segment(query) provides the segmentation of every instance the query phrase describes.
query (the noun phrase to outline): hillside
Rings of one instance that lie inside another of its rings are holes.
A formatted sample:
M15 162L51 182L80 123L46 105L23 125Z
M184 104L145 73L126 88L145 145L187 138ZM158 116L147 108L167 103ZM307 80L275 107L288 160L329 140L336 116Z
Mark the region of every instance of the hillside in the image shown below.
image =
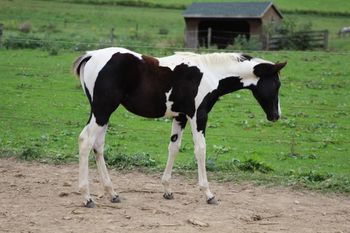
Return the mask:
M35 40L40 40L39 45L57 48L65 48L83 50L95 47L107 46L112 44L136 48L148 46L174 50L180 50L183 46L184 21L182 17L183 9L161 8L153 6L169 6L169 4L181 4L186 5L190 1L146 1L154 7L137 7L110 5L114 3L126 5L145 5L143 1L81 0L58 0L54 1L20 0L2 1L0 11L0 22L4 24L4 30L3 43L8 37L14 42L14 37L29 44L34 44ZM307 4L297 4L301 1L285 1L281 0L275 2L282 10L286 8L285 20L300 26L310 23L314 30L322 30L326 29L330 31L329 49L339 51L350 50L349 38L339 38L337 34L340 28L350 25L350 18L341 15L343 9L350 9L343 5L340 9L339 4L333 3L329 7L329 1L313 1L315 7L309 4L311 1L306 1ZM304 10L314 10L321 13L307 14ZM22 31L25 26L29 27L28 32ZM327 9L333 14L324 15ZM98 6L93 4L103 4Z

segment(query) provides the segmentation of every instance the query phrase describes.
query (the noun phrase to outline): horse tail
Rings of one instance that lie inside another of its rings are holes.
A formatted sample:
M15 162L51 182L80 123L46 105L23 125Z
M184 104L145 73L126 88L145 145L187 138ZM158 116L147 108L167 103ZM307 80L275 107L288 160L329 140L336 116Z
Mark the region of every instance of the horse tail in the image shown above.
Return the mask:
M92 56L92 55L86 53L86 54L83 55L79 57L74 61L73 66L73 71L76 76L80 79L81 85L85 92L84 78L83 71L85 64L89 61Z
M79 75L83 72L81 72L85 65L89 60L92 56L91 54L85 54L81 56L76 59L73 64L73 71L75 75L81 79L82 78L81 76L83 75Z

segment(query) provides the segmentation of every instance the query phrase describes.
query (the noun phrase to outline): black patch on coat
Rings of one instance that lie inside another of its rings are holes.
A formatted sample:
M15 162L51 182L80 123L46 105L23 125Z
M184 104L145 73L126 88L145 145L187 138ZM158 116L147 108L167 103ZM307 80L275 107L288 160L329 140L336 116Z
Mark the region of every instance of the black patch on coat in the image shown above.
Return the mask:
M176 142L176 141L178 138L178 134L175 134L171 136L171 140L172 142Z
M184 129L186 125L187 121L187 118L185 114L180 114L176 117L175 118L175 119L179 124L182 130L183 129Z
M124 54L116 53L111 58L100 71L97 78L95 82L93 98L92 105L92 109L93 113L96 118L96 123L101 126L105 125L108 121L110 116L115 109L119 106L130 81L132 81L132 77L136 75L137 69L137 58L130 54ZM135 69L130 69L131 66Z
M227 78L220 80L219 83L218 88L207 94L204 98L197 111L197 132L202 131L204 135L205 133L206 125L208 117L208 114L211 110L214 105L217 101L220 96L236 91L243 88L243 84L240 82L240 78L238 77L227 77Z
M179 64L181 65L176 66L173 72L172 89L171 95L169 96L169 100L174 102L171 108L172 112L177 112L184 113L192 118L195 113L195 98L197 94L199 85L203 75L197 67L191 66L193 67L183 64Z

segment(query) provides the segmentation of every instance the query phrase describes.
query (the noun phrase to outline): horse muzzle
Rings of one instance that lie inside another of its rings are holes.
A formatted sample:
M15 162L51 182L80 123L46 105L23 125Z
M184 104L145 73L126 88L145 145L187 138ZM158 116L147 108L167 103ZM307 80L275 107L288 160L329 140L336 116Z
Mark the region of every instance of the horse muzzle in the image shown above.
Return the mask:
M267 115L267 120L272 122L276 122L280 117L280 115L278 114L275 114L271 115Z

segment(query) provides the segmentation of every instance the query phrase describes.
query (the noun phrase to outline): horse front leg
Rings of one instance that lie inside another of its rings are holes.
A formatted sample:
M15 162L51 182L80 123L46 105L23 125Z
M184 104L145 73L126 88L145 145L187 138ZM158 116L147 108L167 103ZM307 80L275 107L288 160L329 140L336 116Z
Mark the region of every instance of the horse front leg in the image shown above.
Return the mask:
M171 177L172 170L177 153L178 154L181 144L183 133L187 120L186 116L184 115L179 115L179 116L173 119L171 136L170 141L168 148L168 158L165 170L164 171L162 178L162 183L164 191L163 197L166 199L173 199L173 193L170 191L169 184Z
M201 191L205 194L206 198L208 204L217 204L215 197L210 190L208 181L207 177L206 166L206 143L204 134L207 120L207 114L203 113L202 115L196 117L190 121L194 145L194 149L195 157L197 161L198 169L198 175L199 187Z
M103 128L100 133L97 137L95 143L93 147L95 154L97 167L99 174L100 178L100 182L103 184L105 192L109 195L110 195L110 199L112 203L119 203L120 201L119 195L115 192L105 163L104 154L103 156L105 140L105 135L107 131L107 123Z

